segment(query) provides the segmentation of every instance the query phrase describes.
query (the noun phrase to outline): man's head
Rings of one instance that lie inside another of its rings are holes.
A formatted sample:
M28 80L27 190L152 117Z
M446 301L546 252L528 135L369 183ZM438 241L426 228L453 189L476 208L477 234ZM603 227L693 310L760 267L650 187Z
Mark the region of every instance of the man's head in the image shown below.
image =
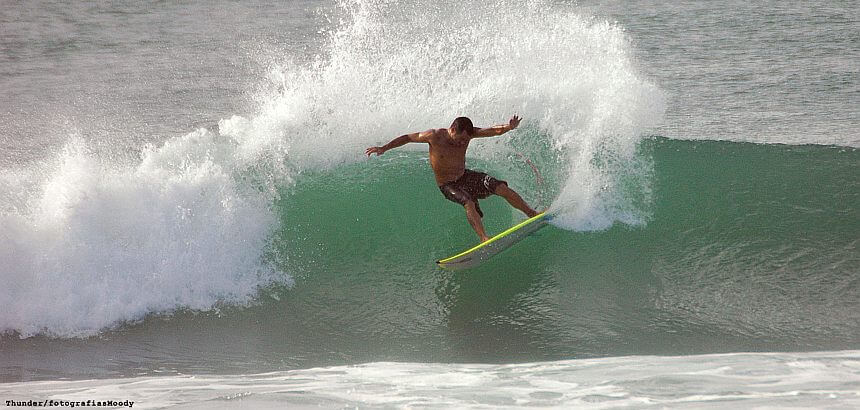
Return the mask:
M449 129L452 136L457 139L466 138L471 137L474 133L474 127L471 120L466 117L457 117L452 123Z

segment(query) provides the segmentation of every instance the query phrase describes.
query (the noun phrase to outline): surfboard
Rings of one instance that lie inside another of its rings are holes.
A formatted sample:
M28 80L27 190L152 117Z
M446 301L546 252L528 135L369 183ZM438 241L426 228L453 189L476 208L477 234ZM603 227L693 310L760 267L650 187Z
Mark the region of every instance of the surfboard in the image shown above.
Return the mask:
M456 270L469 268L477 266L546 226L548 221L553 217L544 212L526 220L494 236L487 241L451 257L439 260L436 262L439 267L450 270Z

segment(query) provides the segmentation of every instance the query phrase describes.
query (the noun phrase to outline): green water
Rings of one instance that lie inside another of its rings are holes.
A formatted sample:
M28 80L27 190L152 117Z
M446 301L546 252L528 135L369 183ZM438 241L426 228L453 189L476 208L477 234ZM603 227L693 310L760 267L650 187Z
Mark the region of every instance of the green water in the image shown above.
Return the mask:
M578 232L550 227L476 269L453 273L439 270L432 262L476 243L461 206L445 200L436 188L425 155L413 153L341 167L323 173L303 175L278 203L284 225L274 241L282 268L296 276L296 287L282 292L285 314L303 316L305 325L344 344L333 351L393 359L457 361L527 361L568 357L637 354L700 353L722 351L819 349L854 345L858 340L858 254L856 248L860 223L855 206L858 199L858 151L833 147L764 145L723 142L689 142L654 139L643 144L642 155L653 162L651 216L644 226L617 225L606 231ZM521 218L500 197L482 201L489 232L499 232ZM480 163L489 172L495 172L491 163Z

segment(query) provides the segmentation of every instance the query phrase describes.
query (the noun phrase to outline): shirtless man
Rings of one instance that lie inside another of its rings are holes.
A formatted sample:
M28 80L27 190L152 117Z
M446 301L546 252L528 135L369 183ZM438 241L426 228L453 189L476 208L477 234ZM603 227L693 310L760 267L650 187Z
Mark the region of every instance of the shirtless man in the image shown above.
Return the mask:
M508 187L507 182L498 180L484 173L470 170L465 168L465 154L470 141L474 138L499 136L517 127L522 119L513 115L508 124L484 128L474 127L470 119L465 117L457 117L448 129L432 129L418 133L406 134L396 138L386 145L367 148L366 153L368 157L372 154L381 155L389 150L412 142L429 144L429 152L430 164L439 188L447 199L464 205L468 221L483 242L489 239L482 224L483 213L478 204L478 199L483 199L493 194L503 197L515 208L532 217L538 214L514 191Z

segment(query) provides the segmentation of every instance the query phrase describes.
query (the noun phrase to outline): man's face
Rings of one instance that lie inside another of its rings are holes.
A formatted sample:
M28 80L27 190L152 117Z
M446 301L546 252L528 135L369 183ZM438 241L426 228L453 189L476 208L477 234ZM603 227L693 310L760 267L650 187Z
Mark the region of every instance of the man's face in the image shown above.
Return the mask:
M456 140L457 141L461 141L467 139L468 139L468 135L465 131L459 132L458 132L453 128L449 128L449 135L451 135L452 139Z

